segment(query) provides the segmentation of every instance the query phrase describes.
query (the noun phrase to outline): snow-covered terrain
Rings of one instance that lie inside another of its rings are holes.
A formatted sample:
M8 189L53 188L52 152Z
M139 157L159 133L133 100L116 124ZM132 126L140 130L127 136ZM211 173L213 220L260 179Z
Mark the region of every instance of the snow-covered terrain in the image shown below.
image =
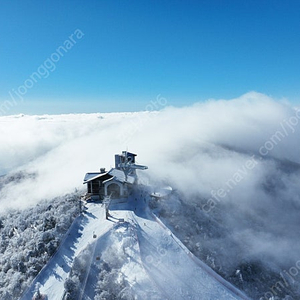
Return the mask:
M82 182L85 172L98 171L100 167L110 168L114 164L113 155L124 149L138 153L138 163L149 166L149 171L139 175L140 182L153 188L148 193L159 192L162 186L172 186L173 192L169 198L150 201L150 208L190 251L224 278L254 299L298 299L300 294L299 254L300 244L298 236L300 206L299 111L285 102L279 102L259 93L250 93L229 101L210 101L183 108L166 107L159 111L130 113L27 116L23 115L0 117L0 174L9 174L0 184L0 217L6 229L0 227L2 240L1 249L6 249L8 243L13 255L18 254L17 233L22 241L22 247L26 247L26 240L21 230L15 231L12 211L33 210L40 203L71 193L84 193ZM112 282L118 279L117 272L119 266L124 264L127 251L119 260L115 259L116 265L108 268L109 255L99 257L99 266L91 266L91 271L98 273L96 286L99 293L105 290L105 279ZM129 221L129 216L123 216L127 223L111 229L102 238L104 253L120 231L126 237L127 232L137 232L136 223ZM7 254L0 253L2 276L8 284L7 278L14 276L14 283L19 278L18 266L7 263ZM143 252L129 235L130 242L137 251L142 262ZM75 263L73 273L78 277L81 259ZM66 286L70 289L73 285L72 278L68 278ZM129 286L124 278L124 289L129 292ZM88 249L78 257L86 257ZM17 174L25 174L20 181ZM141 264L137 263L135 268L141 268ZM44 211L39 217L44 220ZM153 278L147 273L144 278ZM43 225L37 218L36 222Z
M88 251L83 269L84 275L80 281L75 295L81 299L227 299L249 299L239 291L224 280L190 253L188 249L156 218L149 212L145 203L149 198L146 191L141 191L132 195L127 201L123 199L117 200L111 206L111 217L106 221L104 205L92 203L86 205L85 211L74 223L68 232L65 240L51 260L34 281L31 287L22 298L22 300L31 300L38 286L42 295L47 295L49 299L62 299L66 293L66 280L70 276L74 259L80 257L81 252ZM116 293L116 289L105 295L107 287L97 293L98 277L105 261L110 271L117 260L118 268L116 282L108 282L107 285L120 285L124 288Z

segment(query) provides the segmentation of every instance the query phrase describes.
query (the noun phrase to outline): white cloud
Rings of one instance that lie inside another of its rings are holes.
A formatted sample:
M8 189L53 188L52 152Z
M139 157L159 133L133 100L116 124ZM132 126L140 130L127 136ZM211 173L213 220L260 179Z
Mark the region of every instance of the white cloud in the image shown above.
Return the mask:
M221 187L245 161L250 153L259 155L259 150L272 135L282 128L280 124L295 114L292 108L274 101L265 95L252 92L239 98L228 101L222 100L196 104L190 107L180 108L168 108L158 113L145 113L95 114L44 116L13 116L0 118L1 132L0 174L17 168L28 169L38 173L39 185L27 197L33 199L48 196L46 191L50 190L52 195L81 186L82 177L86 171L98 170L102 166L113 166L113 155L127 147L138 154L138 160L149 165L149 172L160 178L169 178L183 188L191 181L196 192L198 187L207 191L213 188ZM300 162L297 147L300 132L295 125L294 133L286 125L286 130L290 130L273 148L268 154L277 158Z
M211 100L204 103L197 103L190 107L180 108L166 108L159 112L153 112L43 116L13 116L0 118L0 141L2 146L0 150L0 169L2 174L10 171L23 170L37 174L35 179L27 179L17 184L11 183L1 190L1 208L25 206L36 203L41 199L60 195L82 187L82 178L87 171L97 171L101 167L110 168L114 163L114 154L126 149L138 153L138 162L149 166L147 173L156 182L168 182L185 194L187 199L196 195L209 199L212 190L227 189L226 183L242 168L242 178L216 205L232 204L245 213L225 220L232 228L236 227L235 236L245 236L246 229L236 224L242 224L246 214L261 222L267 231L266 236L272 236L279 232L276 222L281 219L287 228L294 228L295 224L300 225L297 217L300 203L299 172L300 125L296 124L299 119L295 109L285 103L280 103L264 95L252 92L237 99L229 100ZM264 235L251 232L248 239L254 239L255 248L253 255L276 246L277 240L270 239L262 246ZM245 164L255 154L256 167L245 170ZM295 242L293 234L285 237L285 245L292 246ZM260 150L264 145L269 149L267 154L261 154ZM276 140L274 136L279 130L282 134ZM273 255L279 255L277 250Z

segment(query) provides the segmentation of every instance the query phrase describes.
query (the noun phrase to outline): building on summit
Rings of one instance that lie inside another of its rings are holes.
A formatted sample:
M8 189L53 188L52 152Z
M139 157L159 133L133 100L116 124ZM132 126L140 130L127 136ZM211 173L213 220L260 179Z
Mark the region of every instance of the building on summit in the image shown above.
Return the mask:
M123 151L122 154L115 154L115 167L110 170L111 171L106 171L105 168L101 168L99 172L88 173L85 175L83 183L87 185L87 192L85 196L85 200L94 200L92 201L102 200L108 197L113 199L117 198L121 198L128 197L129 193L132 188L137 182L137 176L136 171L137 169L142 170L148 169L148 167L146 166L136 164L135 160L136 154L127 151Z

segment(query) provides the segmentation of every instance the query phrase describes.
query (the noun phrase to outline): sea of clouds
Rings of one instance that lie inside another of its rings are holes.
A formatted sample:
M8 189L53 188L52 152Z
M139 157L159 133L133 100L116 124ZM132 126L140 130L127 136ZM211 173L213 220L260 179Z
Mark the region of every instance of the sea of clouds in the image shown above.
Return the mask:
M24 207L38 203L41 199L53 197L84 188L82 181L86 172L98 171L100 167L114 167L114 154L127 150L138 154L137 159L138 163L147 165L149 170L140 172L142 182L151 182L155 184L169 184L185 196L186 201L194 202L213 218L216 213L226 207L223 221L237 240L247 243L250 255L264 255L279 262L291 263L298 261L300 243L297 235L300 225L300 184L300 153L300 112L289 104L276 101L265 95L252 92L235 99L229 100L212 100L181 108L175 108L165 101L161 111L147 111L132 113L50 115L36 116L21 115L0 117L0 175L22 171L34 175L17 182L12 182L3 187L0 193L1 210ZM231 212L227 207L233 207Z

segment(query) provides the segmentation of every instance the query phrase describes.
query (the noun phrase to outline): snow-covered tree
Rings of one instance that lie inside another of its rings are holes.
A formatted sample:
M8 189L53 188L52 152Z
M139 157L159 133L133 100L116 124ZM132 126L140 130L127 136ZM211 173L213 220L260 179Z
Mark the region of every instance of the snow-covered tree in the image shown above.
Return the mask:
M0 216L0 299L13 300L18 299L24 290L29 286L31 282L54 253L59 245L61 240L77 215L79 215L79 209L77 204L80 198L80 193L75 193L64 196L48 200L41 200L39 204L23 210L12 210L3 212ZM14 180L14 183L22 181L27 176L34 176L31 174L22 173L13 175L1 177L0 184L0 189Z

